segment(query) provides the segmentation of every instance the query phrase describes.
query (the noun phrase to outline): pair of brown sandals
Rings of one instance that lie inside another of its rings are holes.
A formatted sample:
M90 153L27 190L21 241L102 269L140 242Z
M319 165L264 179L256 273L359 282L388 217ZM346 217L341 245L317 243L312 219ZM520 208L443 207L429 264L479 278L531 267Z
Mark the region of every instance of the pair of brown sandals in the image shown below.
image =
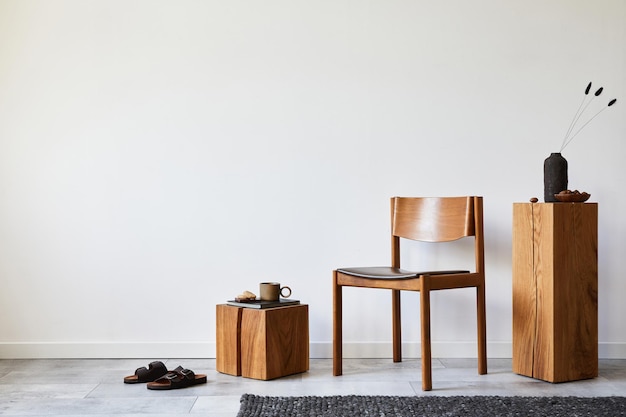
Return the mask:
M192 371L184 368L180 366L173 370L167 370L166 366L160 361L154 361L149 364L148 368L144 367L138 368L133 375L124 377L124 383L130 384L141 383L147 383L147 388L153 390L167 390L183 388L208 382L205 374L196 374Z

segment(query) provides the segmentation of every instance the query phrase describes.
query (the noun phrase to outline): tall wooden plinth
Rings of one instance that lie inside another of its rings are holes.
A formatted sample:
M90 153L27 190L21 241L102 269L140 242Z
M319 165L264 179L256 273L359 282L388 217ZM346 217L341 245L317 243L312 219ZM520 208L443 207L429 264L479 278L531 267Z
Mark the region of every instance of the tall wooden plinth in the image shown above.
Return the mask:
M551 382L561 382L592 378L598 376L597 251L597 233L598 207L596 203L515 203L513 210L513 371L519 374Z
M308 304L264 309L246 308L224 305L217 305L217 335L216 368L219 372L256 379L267 380L307 371L309 367L309 349Z

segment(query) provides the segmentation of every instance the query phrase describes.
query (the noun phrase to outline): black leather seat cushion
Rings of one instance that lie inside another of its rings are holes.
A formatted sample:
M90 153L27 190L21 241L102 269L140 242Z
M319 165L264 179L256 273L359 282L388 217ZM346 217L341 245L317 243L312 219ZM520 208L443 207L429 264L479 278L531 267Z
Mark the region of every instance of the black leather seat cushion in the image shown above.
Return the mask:
M406 279L415 278L421 275L436 275L455 274L470 273L466 270L456 270L434 271L424 271L416 272L404 270L399 268L385 267L355 267L351 268L339 268L337 271L347 275L365 278L378 279Z

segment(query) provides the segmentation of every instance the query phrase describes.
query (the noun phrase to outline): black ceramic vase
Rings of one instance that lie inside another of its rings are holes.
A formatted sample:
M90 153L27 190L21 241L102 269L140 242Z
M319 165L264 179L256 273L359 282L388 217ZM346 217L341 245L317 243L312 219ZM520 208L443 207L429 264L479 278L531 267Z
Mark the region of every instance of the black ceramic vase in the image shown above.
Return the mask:
M552 153L544 162L544 202L556 202L557 200L553 195L567 189L568 183L568 164L566 159L559 153Z

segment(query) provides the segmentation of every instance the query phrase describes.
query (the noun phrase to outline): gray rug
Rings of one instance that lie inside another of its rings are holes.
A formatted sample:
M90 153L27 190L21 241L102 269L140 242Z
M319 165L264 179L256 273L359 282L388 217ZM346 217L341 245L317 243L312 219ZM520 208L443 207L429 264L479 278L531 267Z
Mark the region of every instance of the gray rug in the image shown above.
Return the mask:
M448 416L521 416L559 416L576 417L580 416L601 417L609 417L626 416L626 397L509 397L487 396L455 396L451 397L421 396L408 397L386 396L268 397L244 394L241 399L241 406L237 417L334 416L375 416L379 417L400 416L427 416L431 417Z

